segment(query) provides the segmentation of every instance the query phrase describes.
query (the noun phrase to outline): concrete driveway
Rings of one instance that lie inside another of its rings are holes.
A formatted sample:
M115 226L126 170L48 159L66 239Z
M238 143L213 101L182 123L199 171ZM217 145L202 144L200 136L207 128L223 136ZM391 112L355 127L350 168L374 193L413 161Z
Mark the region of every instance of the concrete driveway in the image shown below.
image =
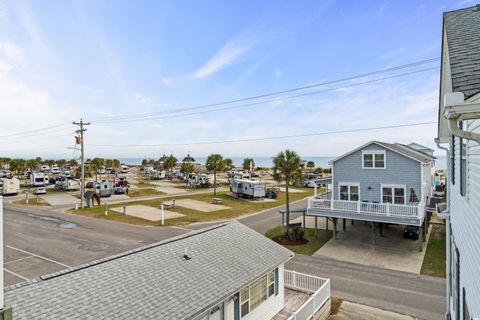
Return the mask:
M338 227L338 239L331 239L313 255L320 256L326 256L334 259L389 269L414 273L419 274L421 269L425 252L425 243L423 252L418 251L419 245L418 240L404 239L403 234L404 230L404 226L398 225L390 225L388 229L384 228L382 238L377 234L377 244L373 245L373 238L370 223L360 221L356 221L352 226L349 219L346 224L346 232L342 232L342 220L339 218ZM307 227L314 228L314 218L307 217ZM318 227L324 229L325 227L325 218L318 218ZM332 230L332 222L329 223L330 230ZM296 219L295 222L301 222L301 219Z
M70 194L64 193L57 193L53 194L47 194L39 197L46 201L52 206L75 205L75 203L80 203L80 199Z

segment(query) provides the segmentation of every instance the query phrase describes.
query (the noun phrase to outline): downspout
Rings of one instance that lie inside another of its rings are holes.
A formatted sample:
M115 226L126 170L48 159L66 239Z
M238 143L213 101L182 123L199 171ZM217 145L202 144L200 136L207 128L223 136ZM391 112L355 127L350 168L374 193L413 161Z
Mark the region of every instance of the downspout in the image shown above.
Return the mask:
M450 118L448 124L450 132L455 136L456 136L463 139L469 140L473 140L480 144L480 134L475 133L470 131L465 131L459 128L458 123L459 120L463 120L462 119L461 115L459 118Z
M447 186L446 204L446 208L443 212L448 216L445 220L446 232L446 273L447 277L446 282L446 308L445 319L450 319L450 293L451 291L449 278L451 277L451 253L450 216L450 191L451 187ZM450 183L451 172L450 168L450 150L446 147L441 146L440 141L436 137L435 142L438 148L446 152L446 157L447 161L446 166L447 180L447 184Z

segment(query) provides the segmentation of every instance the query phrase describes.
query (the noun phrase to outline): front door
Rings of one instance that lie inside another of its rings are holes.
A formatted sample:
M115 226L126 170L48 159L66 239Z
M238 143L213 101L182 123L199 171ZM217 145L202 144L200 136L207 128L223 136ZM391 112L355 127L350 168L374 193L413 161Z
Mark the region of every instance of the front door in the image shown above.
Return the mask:
M224 319L223 304L224 303L221 303L210 310L209 315L209 320L222 320Z

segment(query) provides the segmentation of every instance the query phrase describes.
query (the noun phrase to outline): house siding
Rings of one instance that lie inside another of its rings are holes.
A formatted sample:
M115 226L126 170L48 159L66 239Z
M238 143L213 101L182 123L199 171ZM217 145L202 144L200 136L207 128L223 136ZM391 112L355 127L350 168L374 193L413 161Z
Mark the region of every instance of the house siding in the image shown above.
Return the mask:
M355 152L337 160L333 164L333 199L339 200L339 182L356 182L360 183L360 201L372 201L381 202L381 184L398 184L406 186L406 204L409 204L410 188L414 188L419 199L421 198L422 182L421 163L398 153L385 148L379 145L373 143ZM385 150L386 169L362 169L362 151L366 150ZM367 189L371 186L371 190Z
M466 188L465 197L460 194L460 139L455 138L455 146L454 151L456 184L449 183L450 191L450 221L452 233L451 237L453 252L455 246L458 250L460 254L460 287L457 292L462 292L465 287L466 301L470 314L473 318L480 317L480 283L478 280L478 267L480 264L480 255L478 249L480 246L480 234L478 230L480 229L480 145L473 141L464 140L467 146L466 153L467 160L466 169ZM464 125L465 130L480 133L480 121L475 120L473 121L466 121L466 126ZM463 315L463 296L462 294L460 306L460 315ZM455 301L450 302L452 314L454 315L452 307Z
M280 265L278 268L278 272L279 286L278 294L270 297L265 301L244 317L241 317L242 320L248 320L269 319L273 318L276 314L282 310L284 306L284 265ZM232 317L227 319L233 319Z

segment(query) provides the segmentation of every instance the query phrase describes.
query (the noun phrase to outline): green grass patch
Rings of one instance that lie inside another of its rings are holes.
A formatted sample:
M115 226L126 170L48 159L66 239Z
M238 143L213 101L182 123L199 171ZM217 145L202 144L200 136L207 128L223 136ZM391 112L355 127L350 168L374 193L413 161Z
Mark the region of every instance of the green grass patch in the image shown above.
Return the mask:
M32 206L50 206L50 204L48 202L41 198L39 198L33 197L35 198L30 197L28 200L28 202L27 204L25 199L13 201L14 204L18 204Z
M446 247L445 226L437 224L432 224L431 232L428 243L424 259L421 270L421 274L445 278L446 276Z
M277 201L271 202L252 201L241 199L236 199L232 197L230 192L225 191L223 192L217 192L216 198L223 198L223 205L231 208L210 212L205 212L177 206L168 210L184 214L185 216L178 218L165 220L165 225L170 226L183 225L200 222L206 222L220 220L229 220L247 214L284 205L285 203L285 194L280 192ZM148 225L160 225L160 222L154 222L137 218L130 217L126 217L111 210L107 216L104 215L104 208L103 203L109 199L102 199L102 206L88 209L83 209L70 212L78 214L104 219L112 219L135 224ZM147 200L141 200L124 203L120 203L109 206L111 208L133 205L144 205L159 208L161 204L165 202L170 203L174 199L192 199L210 203L214 196L211 192L202 194L188 194L180 196ZM302 199L313 194L313 190L306 188L304 193L290 193L290 202Z
M309 255L311 256L313 254L319 249L328 241L332 238L334 232L321 229L317 229L317 234L315 237L315 230L308 228L305 231L305 237L308 241L308 243L301 245L285 245L285 247L294 252L298 254ZM282 235L281 225L266 232L265 236L272 239L278 236Z

